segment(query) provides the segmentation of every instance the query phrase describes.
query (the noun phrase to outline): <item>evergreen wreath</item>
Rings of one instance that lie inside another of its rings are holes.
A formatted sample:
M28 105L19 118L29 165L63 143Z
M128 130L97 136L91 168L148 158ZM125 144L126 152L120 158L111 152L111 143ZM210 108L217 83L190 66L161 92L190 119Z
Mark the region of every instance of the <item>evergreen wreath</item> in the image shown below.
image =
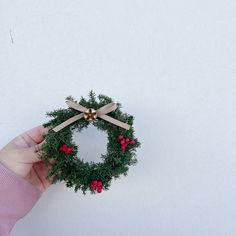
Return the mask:
M129 129L122 128L96 116L96 110L113 102L113 99L107 96L99 94L97 97L94 92L90 90L89 97L87 100L82 96L78 103L72 96L67 97L66 102L71 101L74 103L79 104L87 108L89 113L83 112L84 119L80 119L64 127L60 131L56 132L52 127L58 126L67 120L75 116L81 115L79 111L70 107L66 109L60 109L45 113L47 116L53 118L43 126L49 128L48 133L44 135L45 141L39 152L39 158L44 161L46 166L50 166L47 178L51 177L53 183L65 181L67 187L72 187L76 193L80 188L84 195L88 190L92 193L99 193L103 190L108 190L111 184L112 179L118 179L122 174L126 176L130 165L134 165L137 161L136 156L136 149L141 145L137 138L134 137L133 121L134 117L121 111L121 104L116 102L116 109L108 113L108 116L129 125ZM91 124L98 128L99 130L106 131L108 136L107 153L101 155L102 162L97 163L93 162L87 162L77 156L79 148L72 140L73 131L81 132L81 131L86 128Z

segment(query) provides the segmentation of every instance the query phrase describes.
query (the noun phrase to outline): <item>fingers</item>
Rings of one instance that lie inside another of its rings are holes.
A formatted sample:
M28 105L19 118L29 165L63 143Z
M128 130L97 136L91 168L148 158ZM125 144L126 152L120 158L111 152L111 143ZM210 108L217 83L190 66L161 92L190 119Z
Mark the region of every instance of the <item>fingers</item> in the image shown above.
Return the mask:
M31 129L20 135L20 136L24 137L24 138L27 142L32 143L33 141L34 145L36 143L41 143L43 140L43 135L47 133L48 132L48 128L45 128L45 127L41 125L36 127L32 129Z
M40 143L30 147L21 149L19 150L21 153L20 157L21 156L23 159L24 160L20 160L23 161L25 163L34 163L40 161L39 156L39 152L38 152L41 148L41 146L46 142L44 141Z

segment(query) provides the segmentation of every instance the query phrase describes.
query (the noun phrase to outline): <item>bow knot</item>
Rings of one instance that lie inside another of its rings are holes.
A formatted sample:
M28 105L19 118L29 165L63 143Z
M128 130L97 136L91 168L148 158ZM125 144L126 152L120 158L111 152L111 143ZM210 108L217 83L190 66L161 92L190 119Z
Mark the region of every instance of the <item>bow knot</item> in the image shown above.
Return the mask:
M90 108L85 111L84 112L84 119L88 121L91 121L96 119L97 118L97 114L96 110L92 109L94 108Z

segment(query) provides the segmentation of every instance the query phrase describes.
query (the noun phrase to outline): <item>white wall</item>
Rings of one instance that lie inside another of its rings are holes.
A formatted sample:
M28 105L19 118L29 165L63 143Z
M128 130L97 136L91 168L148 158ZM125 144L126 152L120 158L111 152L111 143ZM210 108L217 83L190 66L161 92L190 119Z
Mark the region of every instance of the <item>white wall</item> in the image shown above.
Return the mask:
M235 119L236 115L236 2L232 0L132 0L52 1L8 1L0 0L0 119L1 147L18 134L46 121L45 112L65 106L64 99L69 95L79 98L91 89L111 96L123 104L123 110L136 116L135 124L136 134L142 143L142 147L138 152L139 165L131 168L128 177L115 181L109 191L94 196L75 193L61 184L51 187L43 196L30 214L18 222L12 233L13 236L71 235L92 236L141 236L145 235L178 236L226 236L235 235L236 205L236 151L235 147L236 135ZM92 141L98 144L94 154L105 151L106 135L90 128L87 132L95 135ZM86 135L85 131L83 145L86 154ZM11 42L10 31L13 39Z

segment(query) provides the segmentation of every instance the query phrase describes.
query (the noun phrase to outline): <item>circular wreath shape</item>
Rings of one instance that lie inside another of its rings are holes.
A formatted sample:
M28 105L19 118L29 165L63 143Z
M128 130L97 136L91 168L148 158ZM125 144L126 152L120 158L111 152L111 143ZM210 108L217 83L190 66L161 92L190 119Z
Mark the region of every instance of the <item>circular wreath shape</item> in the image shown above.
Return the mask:
M88 190L92 193L100 193L104 190L108 190L111 184L112 179L116 179L123 175L127 175L129 167L137 162L136 155L136 149L141 145L137 138L134 137L133 123L134 117L121 111L121 104L116 102L117 108L113 111L106 115L129 125L130 129L125 129L98 117L94 119L87 119L83 118L76 121L57 132L52 129L59 125L72 117L73 117L81 113L80 112L70 107L66 109L60 109L45 113L47 116L53 118L43 125L48 128L48 133L44 135L45 141L40 150L39 154L39 158L44 161L45 165L49 167L49 171L46 178L51 178L53 183L64 181L67 187L74 188L75 193L80 189L85 195ZM91 161L87 162L78 156L79 146L74 143L73 138L73 132L80 132L91 124L94 125L98 130L106 131L108 141L106 154L101 155L102 162L96 163ZM91 90L87 100L82 96L78 103L72 96L67 97L65 101L72 101L83 106L83 107L90 108L93 112L106 105L113 102L113 99L107 96L101 94L97 96Z

